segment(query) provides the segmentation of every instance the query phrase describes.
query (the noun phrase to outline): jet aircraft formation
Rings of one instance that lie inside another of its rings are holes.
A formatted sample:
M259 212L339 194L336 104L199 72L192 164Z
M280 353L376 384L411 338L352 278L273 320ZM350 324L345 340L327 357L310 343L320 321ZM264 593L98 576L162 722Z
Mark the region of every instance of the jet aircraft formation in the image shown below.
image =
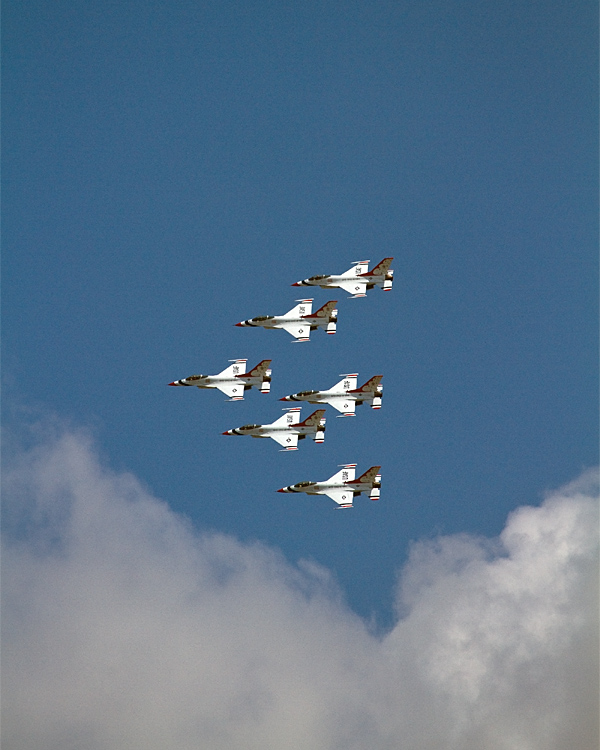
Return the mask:
M341 417L355 416L356 407L366 403L373 409L381 409L383 387L381 383L382 375L375 375L358 388L358 372L339 376L344 378L329 389L303 391L283 397L281 401L330 406L337 410ZM300 421L301 405L285 408L286 414L269 424L250 424L224 431L223 435L248 435L255 438L271 438L281 445L284 452L297 450L299 441L309 437L317 444L325 442L325 408L318 409L304 420ZM340 470L330 478L319 482L303 481L278 490L283 493L305 493L309 495L328 495L336 504L337 508L353 508L353 498L367 492L371 500L379 500L381 481L380 466L373 466L356 479L356 464L342 464ZM263 394L270 394L271 378L271 360L263 360L246 373L246 359L237 359L217 375L194 375L169 383L170 386L190 386L202 389L218 389L227 396L229 401L242 401L246 391L256 388ZM294 342L309 342L311 332L321 328L329 334L335 334L337 327L337 300L328 301L313 314L312 309L313 299L304 299L284 315L265 315L252 318L235 324L240 327L259 327L285 330L294 337ZM324 289L341 288L355 298L363 297L377 285L385 292L392 289L393 271L389 268L393 258L385 258L369 272L369 261L357 261L342 275L318 275L296 282L291 286L318 286Z

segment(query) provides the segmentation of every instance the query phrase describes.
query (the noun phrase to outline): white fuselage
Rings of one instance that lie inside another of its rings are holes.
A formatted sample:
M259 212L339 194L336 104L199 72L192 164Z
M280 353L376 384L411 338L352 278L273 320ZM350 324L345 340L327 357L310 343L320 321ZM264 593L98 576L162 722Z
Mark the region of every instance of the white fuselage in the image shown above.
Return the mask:
M278 492L285 493L304 493L310 495L327 495L336 503L338 508L346 508L353 507L353 498L365 492L369 492L370 500L376 500L380 498L381 475L376 473L380 466L372 467L357 479L355 477L355 464L342 465L342 470L327 480L320 482L305 481L279 489Z
M248 435L259 438L268 438L274 435L288 434L307 435L316 432L318 428L311 426L301 426L297 425L283 426L260 425L249 429L239 428L231 430L232 433L242 435Z
M324 275L311 277L295 283L294 286L318 286L324 289L329 289L340 288L352 295L354 297L364 297L369 290L376 286L380 286L384 291L391 290L393 279L393 271L390 269L380 273L368 273L368 267L362 267L356 266L353 273L349 272L341 275Z
M274 316L273 318L263 324L263 323L258 324L266 328L277 328L283 325L293 324L294 325L301 325L305 324L310 327L310 323L306 319L304 316L298 316L290 318Z
M331 406L346 416L350 416L354 413L356 406L365 403L370 404L372 408L380 408L382 391L383 387L379 384L376 391L372 390L353 392L357 390L353 387L345 389L337 385L330 389L321 391L304 391L285 397L280 400L296 402L302 401L314 404L326 404Z
M323 281L314 282L312 283L319 286L322 288L339 288L340 283L345 283L349 281L360 281L360 276L358 273L356 277L352 277L336 275L331 275L322 280Z
M352 491L346 482L321 482L316 484L312 487L308 488L305 494L327 494L328 491L333 490L346 490L350 493L350 497L352 497Z
M265 425L251 424L246 425L226 431L223 435L231 435L248 436L256 438L271 438L281 445L286 450L297 450L297 442L309 436L317 443L324 443L325 424L324 411L316 412L303 422L299 422L298 417L301 407L295 407L288 410L288 414L273 423Z
M247 320L241 324L245 326L260 327L268 329L276 329L288 326L306 326L307 330L311 328L311 321L305 316L283 317L285 316L269 316L264 321L256 318ZM312 327L316 327L314 322Z
M321 403L327 403L333 399L343 399L355 401L358 400L356 394L350 394L347 390L335 389L329 389L331 390L317 391L309 394L299 393L290 397L292 400L305 401L316 404ZM361 395L359 399L364 400L364 395Z
M388 271L388 274L374 275L369 276L359 275L355 277L334 276L330 276L323 280L318 282L309 282L313 285L319 285L322 289L341 288L355 294L360 294L366 292L367 288L371 288L376 285L383 286L387 277L392 277Z
M199 382L189 383L183 383L186 385L194 385L200 388L216 388L220 385L225 384L237 384L243 387L243 383L238 379L234 377L222 377L218 375L212 376L204 376Z

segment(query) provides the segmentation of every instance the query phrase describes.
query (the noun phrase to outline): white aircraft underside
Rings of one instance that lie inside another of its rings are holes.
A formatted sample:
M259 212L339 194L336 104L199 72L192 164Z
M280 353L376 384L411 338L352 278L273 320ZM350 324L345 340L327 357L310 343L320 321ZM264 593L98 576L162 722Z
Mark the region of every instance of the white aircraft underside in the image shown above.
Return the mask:
M283 316L260 316L234 324L239 327L262 327L268 329L283 329L293 336L296 341L309 341L311 331L321 328L325 329L328 334L335 334L337 321L336 299L326 303L313 314L312 309L312 299L298 300L299 304Z
M316 390L310 391L304 391L284 397L280 401L303 401L314 404L324 403L333 407L344 416L353 416L357 405L367 403L374 409L381 408L382 391L383 387L380 383L382 376L375 376L370 379L362 386L357 389L357 373L343 375L344 379L328 390L320 391Z
M358 478L355 480L355 470L356 464L346 464L335 474L329 479L322 482L313 482L307 481L279 489L278 492L287 493L304 493L310 495L326 495L334 501L339 509L353 507L353 499L364 492L368 492L371 500L378 500L380 496L381 474L379 474L380 466L373 466Z
M248 435L255 438L270 438L282 445L285 451L297 450L298 441L310 437L316 443L323 443L326 419L324 418L325 410L317 410L302 422L299 422L301 407L296 407L285 410L287 413L271 424L263 425L246 425L223 432L222 435Z
M236 360L229 360L233 363L217 375L194 375L168 384L172 386L185 386L203 389L217 389L229 397L230 401L238 401L243 400L245 391L255 387L260 389L261 393L270 393L271 373L270 365L272 360L263 360L246 374L246 358Z
M349 293L353 298L364 297L368 291L378 285L384 292L392 289L394 272L389 267L394 257L387 257L376 265L372 271L368 270L370 260L355 262L353 266L341 275L316 275L294 283L292 286L318 286L323 289L340 288Z

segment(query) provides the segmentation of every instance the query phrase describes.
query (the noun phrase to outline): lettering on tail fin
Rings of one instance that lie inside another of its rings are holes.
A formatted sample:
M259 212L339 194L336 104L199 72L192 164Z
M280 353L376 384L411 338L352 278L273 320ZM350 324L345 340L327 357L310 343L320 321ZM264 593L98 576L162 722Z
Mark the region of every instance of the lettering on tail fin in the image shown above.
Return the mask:
M370 484L374 482L381 467L382 466L374 466L369 469L362 475L356 479L353 483L359 483Z

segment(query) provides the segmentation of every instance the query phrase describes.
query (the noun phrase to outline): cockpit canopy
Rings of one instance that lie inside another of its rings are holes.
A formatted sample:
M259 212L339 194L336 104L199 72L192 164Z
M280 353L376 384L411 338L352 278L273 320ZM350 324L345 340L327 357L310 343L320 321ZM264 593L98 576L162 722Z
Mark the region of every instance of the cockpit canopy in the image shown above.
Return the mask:
M305 481L296 484L295 487L306 487L313 486L317 484L316 482L309 481Z
M303 391L298 393L297 395L302 397L307 396L308 396L319 393L315 390L306 390L308 391Z
M261 427L261 425L255 424L249 424L242 426L239 428L238 429L242 430L246 430L255 429Z
M198 375L193 375L186 378L184 379L187 381L195 381L206 378L207 376L200 374Z
M316 276L312 276L307 280L312 281L317 281L328 278L328 275L314 275Z
M253 323L254 322L262 322L271 319L273 319L274 316L259 316L252 318Z

